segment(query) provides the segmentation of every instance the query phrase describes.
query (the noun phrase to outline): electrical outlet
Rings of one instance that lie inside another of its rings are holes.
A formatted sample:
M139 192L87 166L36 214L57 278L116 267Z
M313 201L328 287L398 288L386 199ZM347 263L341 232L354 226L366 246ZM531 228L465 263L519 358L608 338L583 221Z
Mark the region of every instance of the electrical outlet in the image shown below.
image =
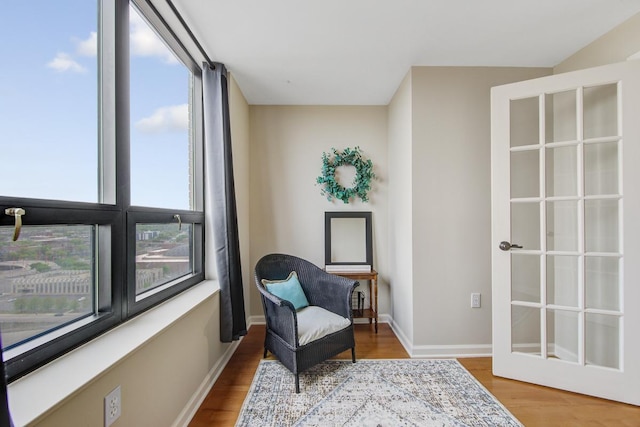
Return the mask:
M104 399L105 426L106 427L110 426L118 419L121 414L121 388L122 387L118 386L108 394Z
M480 308L481 306L481 294L479 293L472 293L471 296L471 308Z

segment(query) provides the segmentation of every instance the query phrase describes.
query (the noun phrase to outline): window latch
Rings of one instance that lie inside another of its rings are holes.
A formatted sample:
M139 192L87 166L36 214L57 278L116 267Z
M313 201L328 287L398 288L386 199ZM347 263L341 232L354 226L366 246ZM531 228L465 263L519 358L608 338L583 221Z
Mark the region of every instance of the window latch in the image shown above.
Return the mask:
M179 214L175 214L174 213L173 218L177 220L179 225L179 231L181 231L181 223L182 225L181 219Z
M14 216L15 220L15 225L14 232L12 240L17 241L19 237L22 225L22 215L26 214L25 210L21 208L5 208L5 214L10 216Z

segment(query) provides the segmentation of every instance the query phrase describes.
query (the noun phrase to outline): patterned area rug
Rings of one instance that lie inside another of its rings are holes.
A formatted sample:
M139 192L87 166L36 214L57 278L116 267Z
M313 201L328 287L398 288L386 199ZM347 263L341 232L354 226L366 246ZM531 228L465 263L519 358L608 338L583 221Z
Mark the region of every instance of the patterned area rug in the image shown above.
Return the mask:
M356 364L346 360L329 360L310 369L300 376L300 394L295 394L294 376L276 360L264 360L260 363L236 424L237 427L262 426L371 426L375 427L416 426L522 426L458 361L452 359L436 360L358 360Z

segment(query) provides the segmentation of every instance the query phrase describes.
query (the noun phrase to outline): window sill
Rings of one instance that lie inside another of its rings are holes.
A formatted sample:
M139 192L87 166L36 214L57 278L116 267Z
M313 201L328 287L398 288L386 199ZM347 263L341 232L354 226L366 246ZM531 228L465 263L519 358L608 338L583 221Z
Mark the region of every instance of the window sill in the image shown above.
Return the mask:
M8 395L10 412L15 425L25 425L34 421L59 405L67 398L72 395L174 323L198 305L219 291L218 281L206 280L179 295L102 335L88 343L8 385ZM85 362L91 360L91 365Z

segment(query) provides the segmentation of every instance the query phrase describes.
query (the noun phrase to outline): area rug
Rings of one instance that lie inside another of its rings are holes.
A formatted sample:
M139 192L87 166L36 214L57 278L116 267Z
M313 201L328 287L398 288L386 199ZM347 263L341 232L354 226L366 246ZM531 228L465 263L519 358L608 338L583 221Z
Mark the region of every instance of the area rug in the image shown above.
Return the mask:
M261 361L236 423L236 427L299 426L372 426L376 427L405 426L419 427L428 426L522 426L456 359L424 360L406 359L402 360L359 360L354 364L347 360L330 360L315 366L300 375L300 394L295 394L294 375L276 360Z

